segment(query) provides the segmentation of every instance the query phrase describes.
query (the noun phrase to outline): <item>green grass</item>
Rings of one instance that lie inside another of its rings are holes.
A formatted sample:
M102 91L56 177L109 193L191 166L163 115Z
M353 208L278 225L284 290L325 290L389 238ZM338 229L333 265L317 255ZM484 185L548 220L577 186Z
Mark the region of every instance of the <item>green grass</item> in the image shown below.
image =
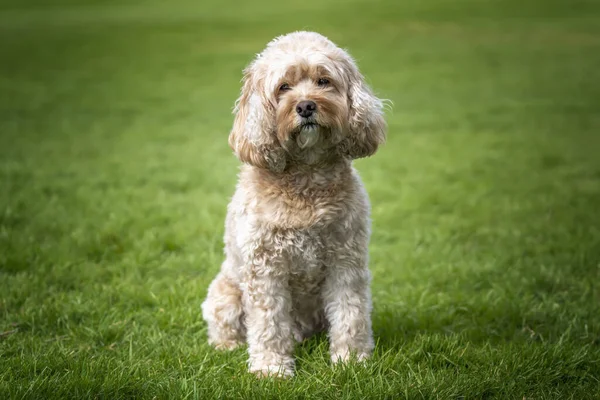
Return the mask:
M32 1L4 0L0 8L0 398L298 398L309 399L424 398L600 398L600 4L592 0L425 0L251 2L179 0L175 2L145 1ZM326 337L317 337L297 347L297 376L289 381L258 380L246 373L244 349L222 354L209 348L199 306L222 260L222 235L226 205L234 189L238 163L226 145L233 103L238 94L242 67L275 35L298 29L316 29L350 50L379 96L393 100L388 143L373 158L356 162L371 196L374 223L371 247L376 355L365 365L334 368L328 362Z

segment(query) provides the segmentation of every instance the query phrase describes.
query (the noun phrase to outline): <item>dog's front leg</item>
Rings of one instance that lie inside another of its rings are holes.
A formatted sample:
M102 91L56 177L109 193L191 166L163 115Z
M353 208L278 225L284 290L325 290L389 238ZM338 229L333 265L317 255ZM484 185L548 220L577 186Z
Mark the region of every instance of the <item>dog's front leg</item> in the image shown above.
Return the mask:
M370 356L374 346L373 341L371 323L371 312L370 273L367 267L366 255L347 255L339 259L337 263L329 267L322 294L324 302L326 316L329 326L330 354L333 362L347 362L353 354L358 360L362 360Z
M253 256L249 267L245 297L245 307L247 311L247 336L249 356L249 371L259 376L278 376L283 377L293 375L294 367L293 351L294 347L293 332L293 320L291 314L291 294L288 284L288 271L283 262L276 256Z

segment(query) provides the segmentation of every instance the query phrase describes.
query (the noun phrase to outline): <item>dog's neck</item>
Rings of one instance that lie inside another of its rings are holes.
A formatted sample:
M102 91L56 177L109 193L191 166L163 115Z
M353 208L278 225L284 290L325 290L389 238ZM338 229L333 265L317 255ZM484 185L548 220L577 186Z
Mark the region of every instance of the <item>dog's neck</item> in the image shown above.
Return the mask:
M241 173L250 175L255 182L267 190L272 190L278 192L282 195L293 198L298 197L327 197L341 190L344 183L348 181L348 176L352 174L351 165L351 161L347 159L341 158L333 162L321 162L313 164L305 164L293 162L289 162L284 171L276 172L264 169L249 166L245 166Z
M287 154L287 164L286 169L298 172L312 173L313 171L321 169L326 169L334 165L344 161L342 157L334 146L325 147L323 146L314 146L309 148L303 149L296 147L289 148L286 150Z

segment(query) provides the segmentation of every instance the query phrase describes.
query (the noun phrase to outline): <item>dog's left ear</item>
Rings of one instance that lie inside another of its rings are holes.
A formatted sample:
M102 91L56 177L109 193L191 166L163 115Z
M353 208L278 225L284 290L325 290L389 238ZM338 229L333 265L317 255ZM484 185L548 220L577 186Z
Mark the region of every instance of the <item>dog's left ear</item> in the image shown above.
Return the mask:
M384 117L382 100L376 97L365 82L363 77L352 62L349 67L350 71L350 75L348 92L348 98L350 110L349 115L349 134L343 147L343 151L353 159L371 156L385 140L387 127Z

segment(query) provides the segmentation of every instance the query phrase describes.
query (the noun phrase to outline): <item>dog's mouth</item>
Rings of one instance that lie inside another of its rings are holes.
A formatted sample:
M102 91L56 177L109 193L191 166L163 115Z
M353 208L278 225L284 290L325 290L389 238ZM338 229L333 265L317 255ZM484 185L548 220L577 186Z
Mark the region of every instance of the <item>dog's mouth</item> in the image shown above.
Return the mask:
M301 123L299 127L299 130L310 129L316 129L320 126L315 122L313 121L307 121L302 123Z

